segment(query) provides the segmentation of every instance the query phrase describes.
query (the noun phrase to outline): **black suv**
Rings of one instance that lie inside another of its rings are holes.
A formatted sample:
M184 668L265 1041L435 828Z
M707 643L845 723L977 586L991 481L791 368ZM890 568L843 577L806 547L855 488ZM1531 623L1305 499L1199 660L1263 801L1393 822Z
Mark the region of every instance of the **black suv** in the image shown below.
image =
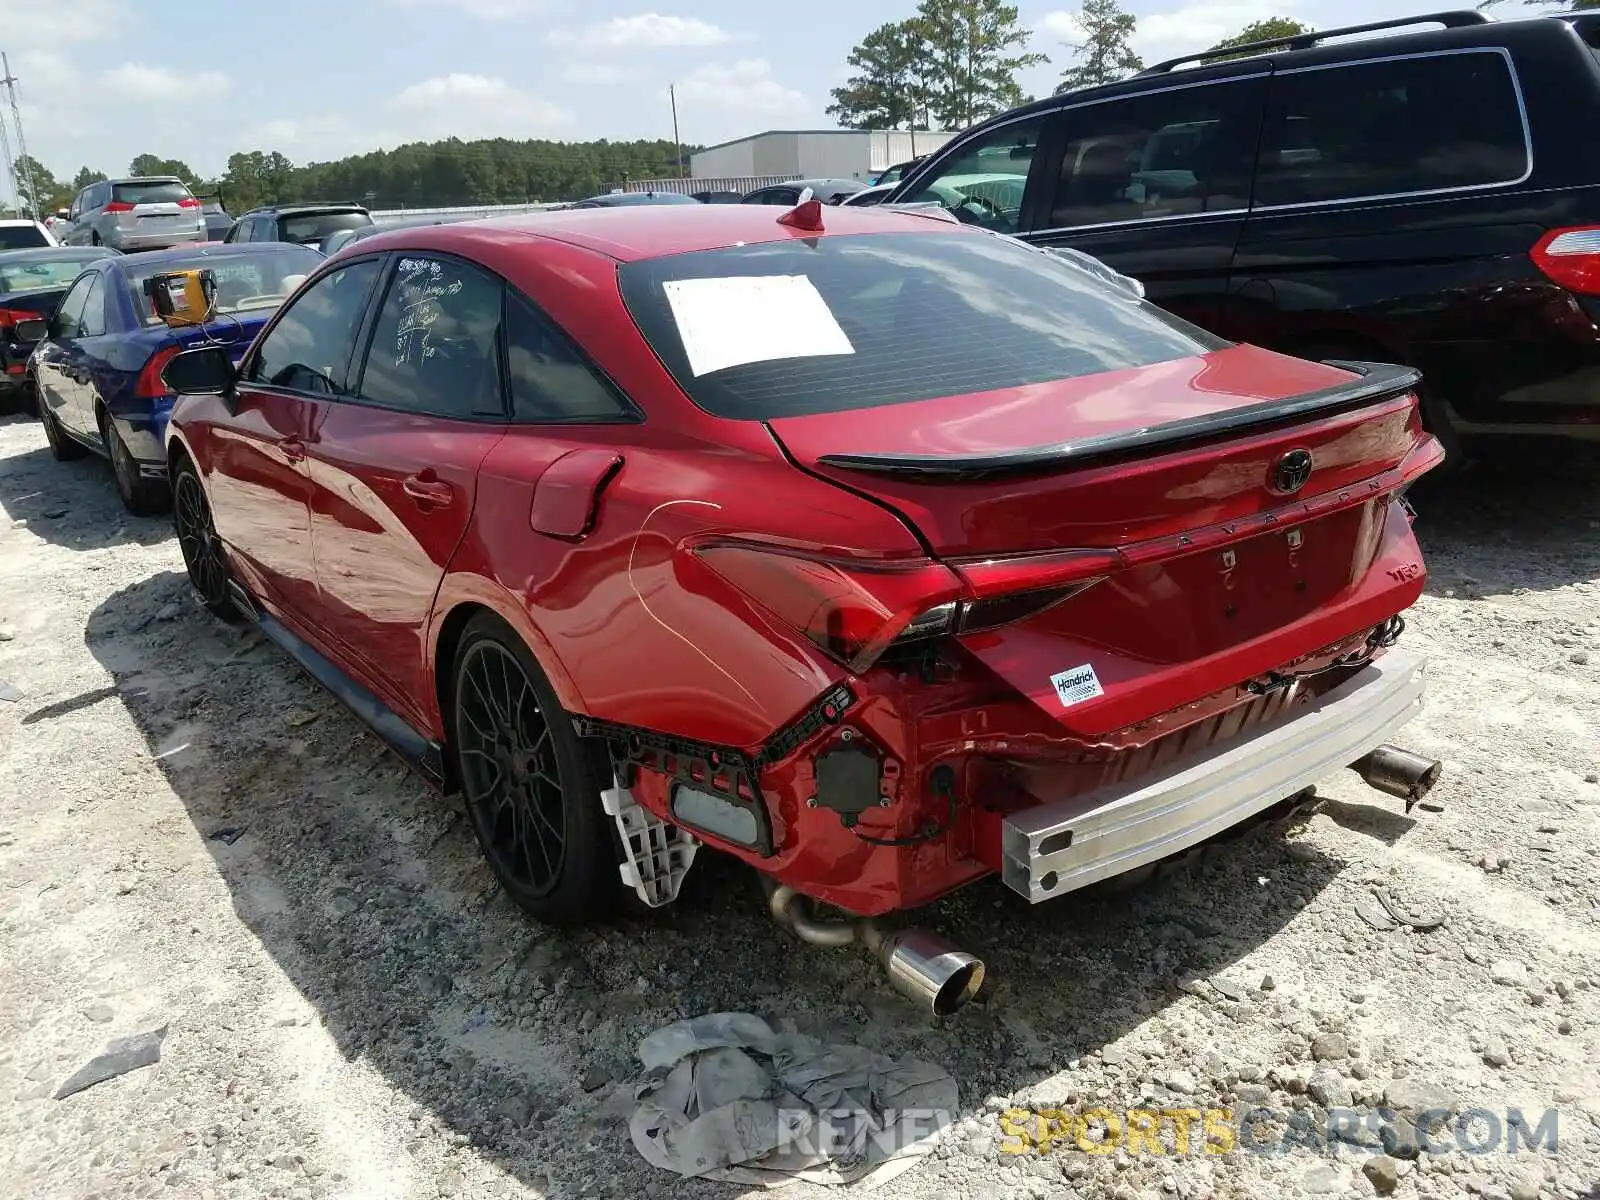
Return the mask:
M261 207L242 214L234 223L223 240L227 242L252 242L275 241L298 243L320 249L323 240L336 231L358 228L373 224L373 219L365 207L352 203L303 203Z
M1075 247L1142 281L1152 301L1228 338L1308 357L1406 362L1425 373L1424 416L1442 439L1485 432L1571 432L1600 425L1600 14L1496 22L1474 11L1437 14L1267 41L1161 63L1126 81L1056 96L992 118L927 157L888 199L893 202L938 200L962 220L1041 245ZM1423 26L1427 29L1329 44L1329 39Z

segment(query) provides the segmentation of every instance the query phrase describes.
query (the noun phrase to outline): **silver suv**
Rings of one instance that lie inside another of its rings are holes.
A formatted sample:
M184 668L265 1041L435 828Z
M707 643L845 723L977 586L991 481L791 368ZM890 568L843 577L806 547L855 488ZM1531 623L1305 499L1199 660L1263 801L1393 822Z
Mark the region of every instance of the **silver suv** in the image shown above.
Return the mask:
M103 245L124 252L163 248L182 243L204 241L208 238L201 203L182 180L171 176L103 180L86 187L74 198L68 216L70 226L63 240L70 245Z

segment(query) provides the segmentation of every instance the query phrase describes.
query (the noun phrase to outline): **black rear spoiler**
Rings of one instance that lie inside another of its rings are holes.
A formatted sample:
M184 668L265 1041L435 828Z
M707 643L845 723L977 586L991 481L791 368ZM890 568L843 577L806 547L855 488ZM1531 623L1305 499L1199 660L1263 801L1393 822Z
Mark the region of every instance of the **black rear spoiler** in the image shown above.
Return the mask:
M1085 439L971 456L884 452L823 454L817 459L820 465L863 472L936 478L959 478L1050 469L1159 448L1163 450L1248 429L1306 417L1331 415L1397 396L1418 386L1422 374L1410 367L1329 359L1325 364L1356 373L1357 379L1308 392L1210 414Z

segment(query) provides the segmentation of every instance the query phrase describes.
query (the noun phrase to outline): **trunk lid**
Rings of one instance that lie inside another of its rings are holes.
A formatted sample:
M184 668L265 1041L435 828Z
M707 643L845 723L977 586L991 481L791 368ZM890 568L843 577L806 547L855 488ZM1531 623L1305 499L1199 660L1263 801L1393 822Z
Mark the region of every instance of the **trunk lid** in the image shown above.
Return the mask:
M1002 591L1026 579L1074 580L1093 583L1029 617L957 634L965 649L1081 737L1101 736L1194 702L1373 627L1409 604L1421 586L1420 562L1385 559L1412 542L1393 522L1408 519L1391 500L1405 478L1435 461L1437 447L1421 429L1412 392L1416 374L1400 368L1351 364L1349 370L1239 346L1196 357L1002 392L770 421L774 433L800 467L895 508L979 596L995 581Z

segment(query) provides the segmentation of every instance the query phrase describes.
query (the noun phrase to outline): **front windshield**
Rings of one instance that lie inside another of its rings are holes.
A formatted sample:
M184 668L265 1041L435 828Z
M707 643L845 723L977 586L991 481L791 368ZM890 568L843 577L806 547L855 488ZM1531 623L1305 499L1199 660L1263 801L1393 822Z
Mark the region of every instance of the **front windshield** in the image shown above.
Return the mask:
M58 258L46 258L32 257L10 261L0 256L0 293L9 294L35 290L65 287L73 281L89 262L105 256L101 253L65 252Z
M277 307L298 284L324 261L323 256L311 248L282 244L264 244L258 249L212 254L201 251L178 258L169 258L126 271L139 309L147 326L160 323L145 289L146 281L155 275L194 269L209 269L216 284L215 313L222 314L264 310Z

